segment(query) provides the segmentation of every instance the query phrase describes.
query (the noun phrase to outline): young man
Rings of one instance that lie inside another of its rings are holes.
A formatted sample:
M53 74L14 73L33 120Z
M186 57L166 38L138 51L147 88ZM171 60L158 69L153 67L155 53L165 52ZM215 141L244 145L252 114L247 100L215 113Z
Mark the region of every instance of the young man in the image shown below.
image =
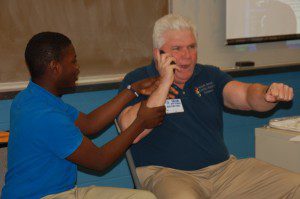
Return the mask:
M73 107L63 102L60 97L70 88L74 87L79 73L75 50L69 38L59 33L49 32L42 32L32 37L27 45L25 53L25 59L31 75L31 80L27 88L16 96L11 106L10 135L8 146L8 169L2 194L3 199L10 198L109 198L117 197L122 198L155 198L150 192L125 189L96 187L74 188L77 174L77 164L98 171L103 171L120 158L132 143L135 138L146 128L153 128L161 123L165 113L165 107L147 108L145 103L143 103L134 122L118 137L101 147L97 147L85 136L95 134L112 122L126 104L140 94L150 94L154 89L156 78L151 78L134 83L111 100L88 114L81 113Z
M136 140L131 149L137 167L137 173L143 187L151 191L160 199L166 199L227 198L300 198L300 178L299 174L289 172L252 158L239 160L229 154L223 139L223 125L222 116L223 106L233 109L245 110L266 111L273 109L279 101L289 101L293 99L293 89L281 83L274 83L269 86L258 84L251 84L235 81L227 74L212 66L197 64L197 52L196 31L194 25L188 20L180 16L170 14L159 19L155 24L153 33L154 57L155 61L149 66L140 68L130 73L124 79L120 91L127 85L142 79L160 75L165 80L165 84L161 84L150 96L147 102L148 107L164 105L171 85L178 90L177 100L167 100L167 112L174 112L171 114L167 114L163 124L151 130L147 129ZM124 129L128 127L136 117L137 112L140 105L139 101L146 97L141 96L133 101L130 106L123 110L119 118L120 125ZM171 64L173 60L176 65Z

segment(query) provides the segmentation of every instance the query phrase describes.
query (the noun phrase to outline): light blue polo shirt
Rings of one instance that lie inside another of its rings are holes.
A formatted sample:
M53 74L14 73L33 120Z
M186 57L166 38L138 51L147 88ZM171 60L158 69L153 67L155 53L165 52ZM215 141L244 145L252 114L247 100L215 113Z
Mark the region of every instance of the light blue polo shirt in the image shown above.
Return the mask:
M47 195L61 192L74 188L77 176L77 166L71 162L65 159L77 149L81 143L83 138L79 128L75 126L74 122L78 118L79 111L73 107L64 103L60 98L53 95L38 85L30 81L28 87L17 95L12 104L10 115L10 134L8 146L8 171L5 177L5 185L2 192L2 198L40 198Z

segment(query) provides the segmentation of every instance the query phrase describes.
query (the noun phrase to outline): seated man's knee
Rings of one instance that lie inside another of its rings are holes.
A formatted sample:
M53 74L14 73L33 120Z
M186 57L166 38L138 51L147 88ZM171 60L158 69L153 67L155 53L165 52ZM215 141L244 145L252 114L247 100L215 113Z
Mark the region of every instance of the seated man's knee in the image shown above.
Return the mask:
M157 197L159 199L194 199L202 198L200 194L199 194L195 191L192 189L172 189L170 186L169 189L157 189L153 190L153 192Z
M294 184L294 185L299 187L300 190L300 174L298 173L292 173L292 171L288 177L289 181L292 181L290 182Z
M154 194L149 191L143 190L139 190L139 191L135 193L133 198L135 198L140 199L138 198L147 199L157 199L157 198Z
M146 188L150 190L160 199L170 199L168 198L177 199L194 199L201 198L201 189L192 179L179 177L169 176L165 176L164 178L159 180L157 178L155 183L150 185Z
M202 196L194 190L188 189L190 190L184 189L186 190L178 190L175 196L172 197L172 199L196 199L203 198L199 196Z

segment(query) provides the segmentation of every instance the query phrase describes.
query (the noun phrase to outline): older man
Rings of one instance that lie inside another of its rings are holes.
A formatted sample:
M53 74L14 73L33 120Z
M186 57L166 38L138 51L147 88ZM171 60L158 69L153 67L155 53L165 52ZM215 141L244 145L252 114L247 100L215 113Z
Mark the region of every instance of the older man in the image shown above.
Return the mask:
M268 111L274 108L279 101L289 101L293 99L293 89L281 83L273 83L269 86L256 83L252 84L235 81L227 74L212 66L197 64L197 52L196 31L194 25L188 20L181 16L170 14L159 19L155 24L153 33L154 61L151 65L137 69L126 76L119 91L138 80L159 75L164 79L148 99L147 106L152 107L166 104L168 114L164 120L163 124L153 129L147 129L133 142L137 143L132 146L132 153L137 167L137 172L143 186L154 193L159 199L170 198L259 198L300 198L300 176L252 158L239 160L229 154L223 139L223 129L222 112L224 106L233 109L261 111ZM141 97L134 101L120 114L119 121L122 128L127 128L136 117L137 110L140 106L139 101L147 97ZM177 99L166 99L171 85L179 92L174 94Z

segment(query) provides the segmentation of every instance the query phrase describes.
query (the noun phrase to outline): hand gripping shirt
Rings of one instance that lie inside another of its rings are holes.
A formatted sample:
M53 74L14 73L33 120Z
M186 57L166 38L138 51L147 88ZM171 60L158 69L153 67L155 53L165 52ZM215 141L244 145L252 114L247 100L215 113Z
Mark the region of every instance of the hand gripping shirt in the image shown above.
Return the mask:
M152 165L161 166L184 170L195 170L225 161L229 158L229 154L224 142L223 135L223 98L222 94L224 86L233 79L229 75L212 66L196 64L192 77L187 81L183 89L178 88L175 84L171 85L179 91L177 98L180 98L183 104L184 112L180 113L167 114L162 124L152 130L152 132L136 144L132 146L131 150L136 166L145 166ZM124 89L128 85L139 80L159 75L153 62L150 66L143 67L135 70L126 75L120 87L120 91ZM142 96L131 102L127 105L133 105L146 97Z
M61 192L74 188L77 175L77 166L73 163L65 159L77 149L82 142L83 136L74 123L78 116L79 112L71 106L64 103L60 98L53 95L41 87L31 81L27 88L18 94L12 103L10 117L10 136L8 146L8 168L2 193L2 198L40 198L47 195Z

